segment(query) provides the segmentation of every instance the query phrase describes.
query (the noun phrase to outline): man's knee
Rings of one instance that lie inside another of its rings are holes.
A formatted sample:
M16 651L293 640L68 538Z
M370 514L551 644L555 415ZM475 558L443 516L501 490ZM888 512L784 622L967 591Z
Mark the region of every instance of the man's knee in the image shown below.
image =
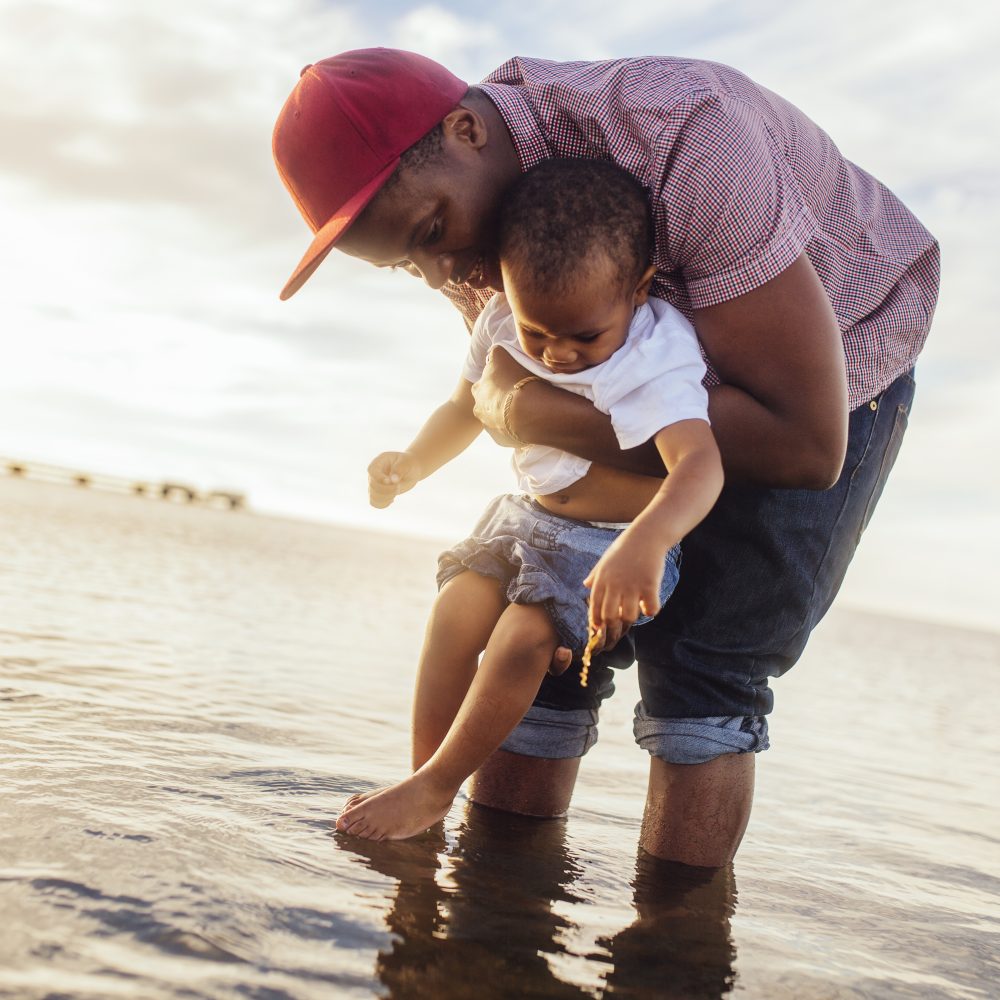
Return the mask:
M633 729L636 742L652 756L672 764L701 764L725 755L763 752L769 747L767 718L763 716L724 716L697 718L659 718L651 716L641 701L636 705Z
M475 804L529 816L548 818L563 816L568 810L581 758L554 759L525 756L500 749L492 755L474 775L470 789L470 798Z

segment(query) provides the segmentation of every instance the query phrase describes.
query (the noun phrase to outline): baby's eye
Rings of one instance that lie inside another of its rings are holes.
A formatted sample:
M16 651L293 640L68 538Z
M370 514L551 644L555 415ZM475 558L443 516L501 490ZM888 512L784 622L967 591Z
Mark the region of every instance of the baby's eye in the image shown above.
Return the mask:
M594 334L577 335L574 339L581 343L590 343L596 340L602 334L598 333L592 333Z

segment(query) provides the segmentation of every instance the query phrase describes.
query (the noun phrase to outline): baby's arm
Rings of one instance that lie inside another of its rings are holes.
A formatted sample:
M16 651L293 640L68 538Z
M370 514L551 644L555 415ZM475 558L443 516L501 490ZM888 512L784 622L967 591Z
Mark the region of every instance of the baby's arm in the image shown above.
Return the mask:
M376 457L368 467L370 504L378 509L388 507L398 495L407 491L466 449L482 430L482 425L473 415L473 400L470 382L463 378L448 401L432 413L414 440L404 452L385 452Z
M591 589L590 616L592 627L614 632L627 628L643 613L655 615L659 609L659 593L666 553L706 516L719 496L723 482L721 457L709 424L701 419L685 419L662 429L653 438L669 474L651 501L605 553L584 582Z

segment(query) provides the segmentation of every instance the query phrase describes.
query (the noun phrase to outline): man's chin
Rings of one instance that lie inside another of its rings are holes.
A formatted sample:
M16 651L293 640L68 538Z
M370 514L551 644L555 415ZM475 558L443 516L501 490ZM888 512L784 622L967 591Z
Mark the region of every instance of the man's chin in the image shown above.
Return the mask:
M485 258L482 258L463 284L467 287L477 290L489 290L497 292L503 292L503 284L501 272L498 261Z
M485 283L483 287L491 290L495 292L504 292L504 287L502 273L498 261L491 261L486 266L484 270Z

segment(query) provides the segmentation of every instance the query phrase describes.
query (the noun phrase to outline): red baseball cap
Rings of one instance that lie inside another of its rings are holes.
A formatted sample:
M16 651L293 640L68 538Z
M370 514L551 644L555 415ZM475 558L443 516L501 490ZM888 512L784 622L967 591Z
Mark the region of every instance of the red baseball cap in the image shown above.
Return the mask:
M395 170L401 154L442 121L464 96L468 86L435 61L414 53L384 47L346 52L305 67L276 121L272 139L273 157L282 180L315 237L279 296L284 300L292 296L312 274L345 231Z

